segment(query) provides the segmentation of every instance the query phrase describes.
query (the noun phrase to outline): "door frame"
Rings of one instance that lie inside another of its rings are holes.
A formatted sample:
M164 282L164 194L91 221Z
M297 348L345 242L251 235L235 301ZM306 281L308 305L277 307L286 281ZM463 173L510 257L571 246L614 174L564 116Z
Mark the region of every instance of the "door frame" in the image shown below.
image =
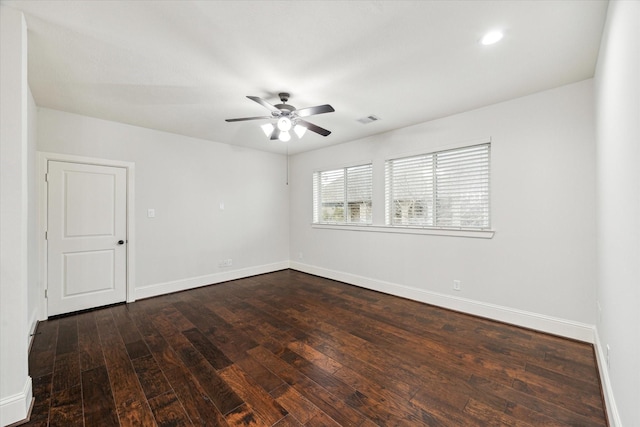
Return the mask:
M54 161L126 168L126 188L127 192L126 203L126 220L127 224L126 237L127 242L126 271L126 303L135 302L135 241L134 234L135 204L134 204L135 163L131 162L47 152L37 152L38 170L38 191L39 195L38 204L38 229L39 233L38 240L39 244L38 253L40 264L39 272L41 296L39 310L39 320L46 320L48 316L48 308L46 294L48 287L47 275L48 267L47 255L48 251L46 236L48 216L48 186L46 182L46 175L49 161Z

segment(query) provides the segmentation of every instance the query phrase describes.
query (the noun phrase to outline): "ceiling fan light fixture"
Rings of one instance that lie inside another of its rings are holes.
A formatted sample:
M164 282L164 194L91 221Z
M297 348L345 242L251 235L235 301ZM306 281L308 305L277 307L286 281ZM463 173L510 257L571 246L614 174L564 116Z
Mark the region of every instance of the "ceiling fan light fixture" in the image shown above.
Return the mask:
M303 126L299 125L297 125L294 127L294 131L298 137L298 138L302 138L306 132L307 128Z
M287 142L290 141L291 137L290 133L287 131L281 131L279 135L278 139L283 142Z
M271 123L267 123L260 126L263 131L267 137L270 137L275 129L274 125Z
M286 103L289 97L289 93L280 93L279 96L282 103L274 105L257 96L246 96L251 100L259 104L271 112L271 116L260 116L226 119L225 122L240 122L256 120L269 120L269 122L260 126L267 137L271 140L280 140L284 142L290 141L292 137L290 131L293 129L298 138L302 138L308 130L321 136L326 137L332 133L328 130L302 119L311 116L333 112L336 110L329 104L320 105L298 109Z
M287 117L282 117L278 120L277 125L278 129L283 132L287 132L292 129L292 124L291 120Z

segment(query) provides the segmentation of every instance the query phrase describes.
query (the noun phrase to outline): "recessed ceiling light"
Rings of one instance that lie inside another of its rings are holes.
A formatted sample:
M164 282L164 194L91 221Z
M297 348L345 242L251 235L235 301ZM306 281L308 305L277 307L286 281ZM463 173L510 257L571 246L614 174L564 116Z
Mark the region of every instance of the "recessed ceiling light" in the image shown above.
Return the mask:
M481 44L486 45L490 45L496 43L502 39L504 34L500 31L492 31L485 34L481 40Z

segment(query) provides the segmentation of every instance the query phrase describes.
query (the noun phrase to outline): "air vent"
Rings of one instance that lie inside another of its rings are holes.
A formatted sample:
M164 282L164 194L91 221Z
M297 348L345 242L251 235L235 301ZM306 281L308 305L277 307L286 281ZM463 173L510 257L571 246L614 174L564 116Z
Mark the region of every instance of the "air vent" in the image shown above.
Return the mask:
M380 118L374 115L370 115L359 119L357 119L357 121L363 124L367 124L372 122L380 120Z

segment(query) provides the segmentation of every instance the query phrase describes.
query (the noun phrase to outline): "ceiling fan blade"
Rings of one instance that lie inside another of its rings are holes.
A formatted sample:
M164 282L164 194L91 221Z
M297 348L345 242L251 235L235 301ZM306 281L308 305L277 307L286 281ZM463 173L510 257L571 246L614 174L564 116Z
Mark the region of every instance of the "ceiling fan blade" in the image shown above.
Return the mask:
M296 110L295 112L298 117L307 117L313 115L321 114L325 113L334 112L335 110L331 105L325 104L325 105L303 108Z
M245 121L252 120L267 119L271 119L274 117L272 116L259 116L255 117L238 118L232 119L225 119L226 122L232 122Z
M278 140L280 135L280 130L276 128L272 133L270 137L270 140Z
M305 127L309 130L313 132L317 133L325 137L332 133L331 132L331 131L325 129L304 120L298 120L296 124Z
M271 104L261 98L254 96L248 96L246 97L256 102L273 112L281 112L278 108Z

